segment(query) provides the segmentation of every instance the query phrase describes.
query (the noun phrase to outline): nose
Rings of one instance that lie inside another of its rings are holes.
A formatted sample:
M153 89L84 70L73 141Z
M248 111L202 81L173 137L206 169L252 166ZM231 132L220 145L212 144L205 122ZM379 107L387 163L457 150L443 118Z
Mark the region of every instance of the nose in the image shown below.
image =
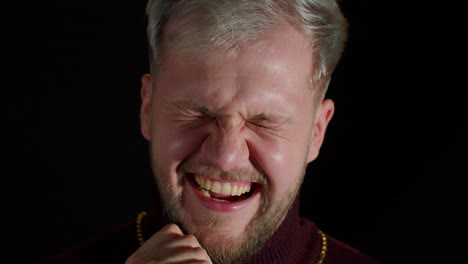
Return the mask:
M217 128L213 129L209 135L202 144L201 151L204 157L211 165L216 166L224 171L228 171L237 168L249 159L249 151L246 139L245 132L243 132L243 123L235 126L226 122L220 123L219 121Z

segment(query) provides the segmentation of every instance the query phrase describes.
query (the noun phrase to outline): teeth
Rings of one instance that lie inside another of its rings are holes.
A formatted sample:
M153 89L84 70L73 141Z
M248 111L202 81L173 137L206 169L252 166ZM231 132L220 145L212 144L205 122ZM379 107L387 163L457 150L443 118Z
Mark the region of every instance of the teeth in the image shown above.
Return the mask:
M233 183L225 182L221 182L213 180L203 177L197 175L195 177L195 181L201 188L202 192L205 196L209 197L209 191L216 193L222 194L224 195L239 196L251 190L251 185L240 185Z
M211 191L217 193L221 193L221 183L216 181L212 184Z
M232 187L230 196L231 195L232 196L239 196L238 193L238 189L237 185L234 185L234 187Z
M205 179L200 177L199 180L200 184L199 182L200 185L204 185L205 180L203 180Z
M230 195L231 193L231 187L229 183L224 183L222 187L221 193L225 195Z
M207 178L204 184L205 185L202 185L204 189L209 190L211 189L212 185L211 181L208 179Z
M210 193L208 193L210 192L204 189L199 190L201 191L203 195L207 197L211 197Z

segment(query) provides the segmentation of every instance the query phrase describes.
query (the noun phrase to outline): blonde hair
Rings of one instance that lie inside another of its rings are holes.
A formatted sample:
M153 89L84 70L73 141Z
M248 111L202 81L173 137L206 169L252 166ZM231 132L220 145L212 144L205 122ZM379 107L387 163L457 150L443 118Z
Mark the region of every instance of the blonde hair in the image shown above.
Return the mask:
M280 23L288 22L303 32L309 38L313 48L313 71L311 75L311 83L320 84L326 87L319 94L324 94L331 75L339 61L347 38L347 22L335 0L149 0L146 9L148 19L147 28L147 35L150 48L150 63L152 72L156 71L161 60L161 38L163 29L169 19L174 19L182 30L175 35L170 37L171 41L171 47L180 50L195 52L217 48L223 48L235 53L241 44L258 39L270 29Z

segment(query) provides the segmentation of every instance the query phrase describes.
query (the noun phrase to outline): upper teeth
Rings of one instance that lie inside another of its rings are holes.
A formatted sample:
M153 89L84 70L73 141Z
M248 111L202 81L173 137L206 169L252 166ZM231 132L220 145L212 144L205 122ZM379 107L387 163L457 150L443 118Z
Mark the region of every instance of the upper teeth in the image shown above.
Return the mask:
M195 180L198 185L203 189L216 193L222 194L224 195L239 196L251 190L251 183L229 182L222 182L214 180L199 176L195 176Z

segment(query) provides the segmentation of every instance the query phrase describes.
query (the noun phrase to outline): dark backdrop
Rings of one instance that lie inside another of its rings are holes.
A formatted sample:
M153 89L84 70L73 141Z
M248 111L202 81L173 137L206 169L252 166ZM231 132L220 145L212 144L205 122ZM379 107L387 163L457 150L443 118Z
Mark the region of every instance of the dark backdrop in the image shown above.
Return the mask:
M464 181L467 174L467 109L464 36L467 32L462 16L456 14L456 7L436 5L427 0L420 5L398 4L394 1L342 0L341 4L351 27L350 39L342 61L336 71L328 95L336 104L336 111L319 158L309 166L301 195L303 214L315 221L326 232L385 262L408 260L468 260L465 248L467 232L465 211L467 198ZM123 2L115 1L15 1L7 4L6 23L3 31L5 74L2 101L7 113L2 144L6 158L2 171L4 182L4 240L7 244L7 260L16 263L51 254L70 247L116 225L130 221L142 210L148 210L151 205L151 182L146 143L139 132L139 96L140 76L148 70L145 32L144 1Z

